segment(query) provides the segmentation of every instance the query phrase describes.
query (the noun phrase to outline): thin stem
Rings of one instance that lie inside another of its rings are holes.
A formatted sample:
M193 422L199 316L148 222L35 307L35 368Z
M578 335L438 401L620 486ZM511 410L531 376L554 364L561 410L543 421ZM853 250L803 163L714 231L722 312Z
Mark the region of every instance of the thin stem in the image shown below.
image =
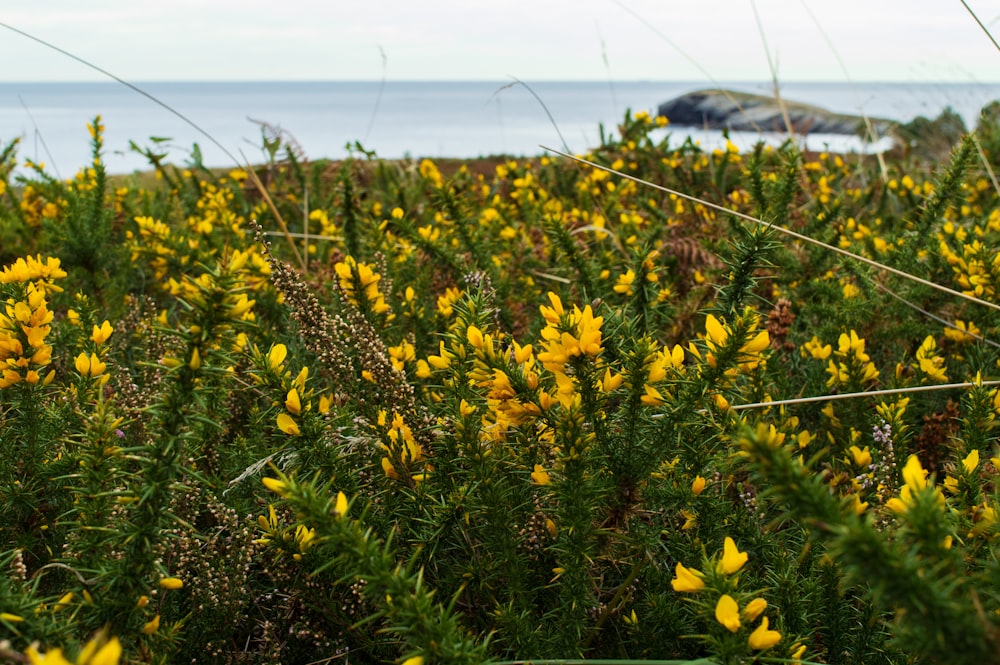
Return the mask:
M1000 381L983 381L981 382L969 382L923 386L845 393L754 403L739 405L731 405L730 409L736 411L751 409L788 405L864 397L880 396L896 394L901 394L948 389L957 389L1000 385Z
M873 282L876 287L909 307L929 318L938 322L951 329L960 331L964 334L993 347L1000 348L1000 344L981 336L960 328L956 325L941 317L935 315L921 308L917 305L902 297L877 282Z
M899 270L777 225L768 223L746 214L684 193L573 155L542 145L542 149L592 167L638 183L679 197L760 225L766 226L784 234L861 262L870 266L916 282L923 285L978 304L1000 311L1000 305L994 304L921 278L901 270Z
M962 4L980 27L997 49L1000 50L1000 45L981 21L975 13L964 0L960 0Z
M540 105L554 128L565 150L569 150L568 145L548 107L537 93L526 83L516 77L511 76L512 82L501 87L491 95L491 99L495 97L501 92L514 86L519 85L525 88Z
M766 35L755 1L751 0L751 5L758 30L768 63L768 67L771 75L773 89L775 100L779 108L786 130L790 137L794 137L795 133L788 113L787 106L783 100L780 93L780 87L778 81L777 67L773 59L767 42Z
M146 91L89 61L40 38L4 22L0 22L0 27L5 28L70 58L108 77L150 100L177 117L204 136L236 164L241 163L234 155L209 133L186 116Z

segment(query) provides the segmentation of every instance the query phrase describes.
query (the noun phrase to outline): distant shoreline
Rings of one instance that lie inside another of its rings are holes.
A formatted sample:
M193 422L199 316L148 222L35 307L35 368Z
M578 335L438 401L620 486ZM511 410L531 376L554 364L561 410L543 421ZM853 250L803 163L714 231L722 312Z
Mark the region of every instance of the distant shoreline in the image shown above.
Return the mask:
M383 158L421 157L470 159L493 155L539 155L539 145L560 146L564 137L571 151L582 153L600 143L599 128L614 134L626 110L655 112L658 105L685 92L717 84L689 81L526 81L533 93L509 81L347 81L166 81L136 82L138 86L196 123L238 157L241 150L250 161L263 161L261 128L248 119L262 120L292 137L310 158L342 159L349 154L345 146L356 141ZM0 141L23 137L18 156L54 164L65 178L90 161L86 124L100 113L105 127L108 171L121 174L148 168L148 161L129 151L129 141L151 147L150 137L169 137L170 141L157 145L172 163L183 163L195 142L201 146L205 165L229 164L229 159L198 132L166 110L118 82L96 81L0 83ZM839 113L857 114L861 105L865 115L907 121L918 115L936 117L945 106L953 106L971 126L983 104L1000 96L1000 84L920 83L904 81L877 83L782 82L782 96ZM678 143L689 135L708 149L725 144L721 134L675 128L667 128ZM758 94L772 94L770 82L733 83L732 88ZM731 134L733 141L748 147L760 136ZM823 137L813 136L809 148L823 150ZM850 151L834 141L831 150Z
M138 79L127 81L135 85L260 84L292 85L307 84L382 84L381 79L290 79L286 80L270 79ZM730 80L713 82L702 79L622 79L618 80L596 79L520 79L526 84L593 84L597 85L634 84L689 84L704 88L734 85L747 85L773 87L771 82L766 80ZM853 81L810 79L789 79L778 82L780 87L791 85L813 85L855 87L876 85L881 86L996 86L1000 87L1000 78L996 81L917 80L857 80ZM512 83L510 79L387 79L384 84L430 84L437 85L483 83L506 85ZM116 81L98 77L78 80L0 80L0 86L11 85L64 85L105 83L114 86L122 86Z

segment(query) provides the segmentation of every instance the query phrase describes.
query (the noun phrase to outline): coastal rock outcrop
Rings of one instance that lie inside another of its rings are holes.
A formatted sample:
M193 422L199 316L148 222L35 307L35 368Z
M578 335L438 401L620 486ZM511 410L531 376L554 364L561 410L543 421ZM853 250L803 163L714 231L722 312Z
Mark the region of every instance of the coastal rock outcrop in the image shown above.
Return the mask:
M787 112L793 131L798 134L818 133L827 134L859 135L866 134L864 116L835 113L819 107L782 99L780 103L775 97L721 89L692 91L658 106L658 114L667 117L671 124L679 126L693 126L711 129L727 129L735 131L772 132L787 132L786 124L782 111L782 104ZM887 136L896 123L889 119L868 117L879 136Z

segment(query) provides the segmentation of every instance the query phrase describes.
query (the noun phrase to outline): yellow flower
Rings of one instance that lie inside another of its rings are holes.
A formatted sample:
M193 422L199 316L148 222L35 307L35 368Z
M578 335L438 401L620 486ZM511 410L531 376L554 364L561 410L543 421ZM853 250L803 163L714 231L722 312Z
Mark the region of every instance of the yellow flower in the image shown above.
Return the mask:
M414 656L407 659L401 665L423 665L424 661L423 656Z
M601 387L603 392L611 392L623 384L623 378L621 374L613 374L610 368L607 368L603 377Z
M976 337L981 336L981 332L971 321L967 324L960 320L955 320L955 328L949 327L944 327L944 337L960 343L965 343L974 341Z
M108 320L105 320L100 327L94 325L91 339L94 343L99 345L104 343L110 336L113 332L113 328Z
M748 559L748 554L745 552L740 552L732 539L727 536L724 541L724 546L723 557L719 565L722 572L729 574L733 574L737 572L741 569Z
M551 483L551 480L549 475L541 465L536 464L532 473L531 472L531 477L534 482L539 485L547 485Z
M284 361L287 355L287 347L283 344L277 344L272 347L268 355L268 361L271 368L277 372L281 370Z
M95 638L88 642L80 652L75 662L79 665L118 665L122 650L121 644L117 638L112 638L102 644L100 638ZM58 648L51 650L41 655L34 646L30 646L25 652L28 658L28 662L34 665L73 665L70 661L64 657L62 650Z
M886 504L894 513L905 513L913 503L913 494L922 491L928 487L927 472L923 469L917 455L910 455L903 470L904 487L900 491L900 496L889 499ZM935 488L934 493L938 504L942 509L944 506L944 498L939 489Z
M927 336L916 353L915 357L917 361L915 368L925 375L930 379L943 382L948 380L944 367L945 361L943 357L937 355L937 345L934 336Z
M181 579L174 577L167 577L159 580L159 586L164 589L171 590L175 590L180 589L185 585Z
M741 625L739 613L739 608L736 600L727 594L723 594L718 600L715 611L715 616L718 622L724 626L729 631L734 633L738 631Z
M258 526L263 532L269 534L277 531L278 523L276 512L273 505L269 504L268 506L269 516L259 515L258 518ZM262 539L263 544L270 541L267 539Z
M253 299L249 299L245 293L240 295L234 304L230 306L227 312L228 317L232 319L239 319L251 309L257 301Z
M264 477L262 481L266 488L274 492L280 496L285 497L287 494L287 484L283 481L276 478Z
M979 464L980 458L978 449L973 449L962 461L963 466L968 474L973 474L978 466Z
M742 612L743 617L749 622L753 622L767 607L767 601L762 598L756 598L748 603L744 608Z
M191 370L196 371L201 367L202 363L201 356L198 348L194 348L190 359L188 365Z
M348 500L345 494L341 491L339 491L335 503L335 510L339 517L343 517L346 516L348 509Z
M467 340L472 347L478 349L483 348L484 342L484 337L482 332L475 325L470 325L466 331Z
M817 336L814 335L812 339L804 344L802 348L803 357L808 353L811 358L818 360L825 360L832 354L832 346L828 344L824 346Z
M886 506L895 513L900 514L906 512L908 506L901 498L893 497L886 502Z
M706 319L705 326L708 339L713 344L718 347L724 346L728 337L728 332L719 320L710 313Z
M761 623L751 634L748 639L748 644L752 650L761 650L769 648L779 642L781 638L780 632L768 629L768 619L765 615L761 621Z
M852 445L848 450L852 457L855 466L861 469L865 469L872 463L872 459L868 445L863 450L854 445Z
M640 397L640 402L645 405L650 406L658 406L665 403L665 399L658 389L653 386L646 384L644 387L645 394Z
M910 455L903 470L903 476L906 487L913 491L917 491L923 489L928 485L926 480L927 472L922 466L917 455Z
M77 370L82 376L89 377L96 377L101 375L106 369L106 364L102 362L96 354L92 353L88 357L86 353L80 353L75 360L75 366Z
M40 654L33 646L29 646L25 653L31 665L74 665L63 656L62 650L58 648L50 650L44 654Z
M532 358L533 348L531 344L521 345L516 341L513 341L512 351L515 362L520 365L525 363Z
M301 411L301 403L298 391L296 388L292 388L286 395L285 407L292 415L299 415Z
M0 283L16 283L32 281L40 279L45 280L60 279L68 275L60 266L60 259L51 257L45 259L39 254L34 257L18 258L15 263L4 267L0 272ZM45 288L56 288L48 286Z
M687 568L678 561L675 571L675 576L671 582L672 588L678 592L696 592L704 588L705 585L703 580L704 574L697 570Z
M701 494L704 490L707 483L706 479L700 476L696 476L692 484L691 488L693 493L697 496Z
M282 412L277 416L276 421L278 428L283 432L289 435L294 436L300 435L301 432L298 426L292 417L287 413Z
M617 293L629 296L634 294L633 293L632 285L635 279L635 274L633 270L629 269L627 272L619 276L616 283L613 287L613 290Z
M161 618L158 613L153 619L145 624L142 629L142 632L147 635L151 635L157 631L159 627Z
M741 347L740 352L746 354L756 354L761 352L770 346L770 338L767 330L762 330L755 335L751 340Z
M78 656L76 662L79 665L118 665L122 652L122 648L118 638L113 637L102 645L97 639L93 639L86 644Z
M843 333L839 336L838 343L838 352L845 355L853 352L863 361L870 360L865 352L865 340L859 337L852 328L848 333Z
M315 538L315 530L300 524L296 526L294 538L300 552L292 556L299 562L302 558L300 553L305 553L312 545Z
M69 606L75 595L74 592L70 591L63 595L57 602L53 607L53 612L59 611Z
M0 612L0 621L11 623L23 622L24 618L18 615L10 613L4 612Z

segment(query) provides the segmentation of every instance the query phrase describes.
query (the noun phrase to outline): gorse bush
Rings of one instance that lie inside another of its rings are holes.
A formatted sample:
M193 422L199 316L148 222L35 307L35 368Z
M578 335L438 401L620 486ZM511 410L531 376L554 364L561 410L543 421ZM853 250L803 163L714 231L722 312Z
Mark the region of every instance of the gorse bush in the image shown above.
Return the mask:
M159 181L150 187L103 172L100 119L90 125L95 162L68 181L54 180L39 166L13 177L16 145L2 152L0 383L0 638L3 657L19 662L375 662L434 663L591 660L678 662L996 663L1000 600L997 533L998 312L1000 205L970 138L956 144L950 161L931 165L901 156L883 172L866 157L800 153L794 145L707 151L690 141L675 146L665 121L638 112L580 162L551 156L452 163L382 161L363 149L341 163L311 163L276 144L258 171L174 167L147 151ZM669 194L598 168L636 174Z

